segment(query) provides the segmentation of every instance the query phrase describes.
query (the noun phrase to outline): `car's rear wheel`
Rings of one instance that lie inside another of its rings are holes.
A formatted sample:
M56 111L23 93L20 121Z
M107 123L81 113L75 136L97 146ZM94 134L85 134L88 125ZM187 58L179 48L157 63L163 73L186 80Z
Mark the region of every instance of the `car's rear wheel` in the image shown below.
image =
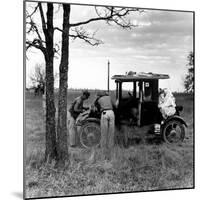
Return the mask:
M170 144L174 143L178 143L183 141L185 136L185 128L184 126L180 121L176 120L171 120L165 124L163 130L163 138L165 142Z
M83 147L90 149L90 148L98 146L100 144L101 134L100 125L98 123L92 122L88 122L86 123L81 127L80 132L80 142Z

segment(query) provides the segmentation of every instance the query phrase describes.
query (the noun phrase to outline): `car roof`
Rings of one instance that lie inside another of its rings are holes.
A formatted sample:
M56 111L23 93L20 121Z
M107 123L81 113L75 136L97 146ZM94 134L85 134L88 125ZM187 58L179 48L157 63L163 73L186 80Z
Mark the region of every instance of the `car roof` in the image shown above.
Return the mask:
M129 74L123 75L116 75L112 76L112 80L113 79L117 81L121 81L120 82L122 81L127 82L131 81L129 82L136 80L153 80L164 79L168 79L170 78L169 75L165 74L157 74L149 72L150 73L139 72L141 73L132 72L127 73Z

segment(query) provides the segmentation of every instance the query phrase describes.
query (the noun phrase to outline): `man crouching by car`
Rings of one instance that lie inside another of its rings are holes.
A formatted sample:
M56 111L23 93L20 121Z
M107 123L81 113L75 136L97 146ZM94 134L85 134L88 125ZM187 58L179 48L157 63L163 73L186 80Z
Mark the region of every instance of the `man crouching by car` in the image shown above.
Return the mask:
M69 109L70 116L69 117L69 142L71 147L75 147L76 145L76 133L75 122L80 113L81 113L88 109L88 108L83 106L84 101L88 99L90 95L90 94L87 90L83 90L85 91L82 91L82 95L76 98L75 99L72 103Z

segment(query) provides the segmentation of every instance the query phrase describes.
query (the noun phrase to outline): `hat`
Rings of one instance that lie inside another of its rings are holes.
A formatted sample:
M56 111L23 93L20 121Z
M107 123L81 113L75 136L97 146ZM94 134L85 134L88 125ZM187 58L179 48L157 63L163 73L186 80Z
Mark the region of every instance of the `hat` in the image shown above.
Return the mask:
M84 95L87 97L91 96L90 95L90 92L87 90L83 90L82 93Z
M100 97L108 95L106 91L98 91L97 94L98 97Z

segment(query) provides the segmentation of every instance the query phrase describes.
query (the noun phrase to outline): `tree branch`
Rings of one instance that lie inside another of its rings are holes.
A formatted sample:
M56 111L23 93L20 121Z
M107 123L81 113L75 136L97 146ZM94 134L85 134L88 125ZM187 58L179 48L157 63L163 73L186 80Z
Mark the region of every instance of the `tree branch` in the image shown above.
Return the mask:
M29 18L30 16L30 19L37 10L38 8L38 4L34 9L32 13L30 15L26 10L26 17Z
M113 22L118 25L122 27L123 28L129 28L134 27L137 25L133 25L130 21L126 22L124 19L124 17L125 17L131 12L139 11L139 9L135 8L120 8L120 9L112 7L105 7L104 12L104 14L100 13L100 12L97 7L95 7L95 11L98 17L89 19L81 22L75 23L70 24L70 27L74 27L90 23L96 21L107 21L107 23L112 22Z
M108 19L112 17L98 17L96 18L92 18L88 20L85 21L72 24L70 24L70 27L74 27L82 25L87 24L94 21L108 20Z
M97 46L103 43L101 40L95 38L95 36L96 32L92 33L92 35L85 31L82 27L78 28L77 27L71 31L75 33L73 34L69 34L69 37L72 37L73 39L74 40L78 38L79 39L83 40L87 43L93 46Z
M54 30L59 30L57 31L63 32L63 30L62 29L58 27L54 27Z
M92 35L88 33L81 27L80 28L77 27L71 31L75 33L71 34L69 34L69 38L70 37L74 40L78 38L78 39L82 39L83 40L87 43L93 46L99 46L97 45L104 43L101 40L97 39L94 37L96 33L95 31ZM63 32L63 30L62 29L58 27L54 27L54 30L59 30L57 31Z
M40 50L44 53L45 53L45 46L44 48L45 41L43 40L38 28L36 24L32 18L33 15L39 7L39 3L35 8L33 12L30 14L29 15L27 11L27 15L26 19L27 17L26 24L31 26L30 27L26 32L28 33L32 32L35 33L37 38L36 38L31 41L27 40L26 43L26 47L27 51L30 47L34 47Z
M45 54L45 47L44 47L41 45L41 41L39 39L35 39L32 41L28 41L27 39L26 44L27 44L26 49L27 51L30 47L34 47L40 50Z
M53 49L54 50L54 54L57 54L59 57L60 55L59 50L60 52L60 48L59 44L56 43ZM56 57L57 59L59 58L55 55L55 59Z
M40 1L38 4L40 12L42 24L43 32L46 33L46 24L43 10L41 3Z
M28 18L30 18L30 22L27 22L25 23L30 25L29 31L28 29L27 33L30 33L31 31L36 33L38 37L38 38L41 42L42 43L40 44L45 43L42 38L39 31L37 26L31 17Z

